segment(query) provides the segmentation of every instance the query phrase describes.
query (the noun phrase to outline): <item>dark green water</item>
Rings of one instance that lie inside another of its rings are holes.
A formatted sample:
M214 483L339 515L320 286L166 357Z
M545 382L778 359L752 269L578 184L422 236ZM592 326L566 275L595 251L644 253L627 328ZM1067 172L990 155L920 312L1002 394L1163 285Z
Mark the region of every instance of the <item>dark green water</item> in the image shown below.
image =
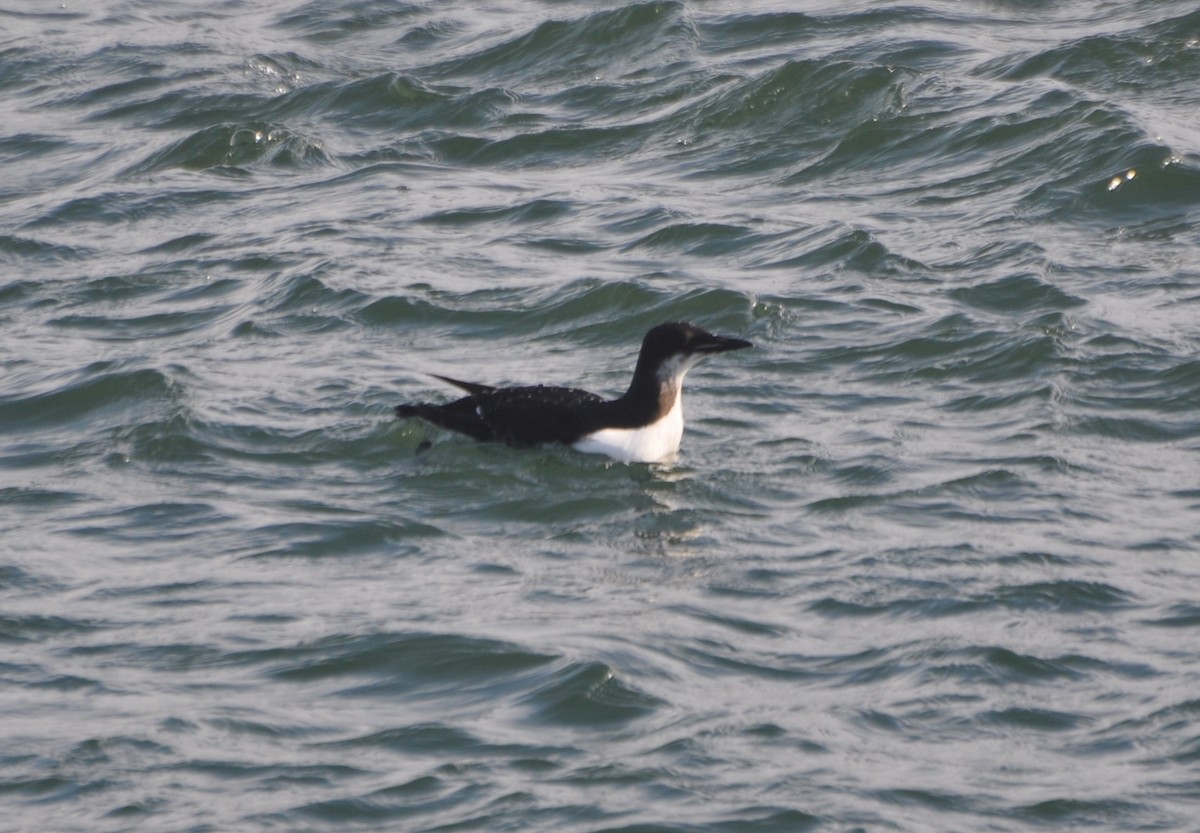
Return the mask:
M853 831L1198 830L1200 739L1200 15L1194 2L665 3L93 2L3 3L0 13L0 694L0 831L520 831L658 833ZM643 332L675 318L754 341L756 348L711 359L689 375L684 448L669 466L626 465L563 450L481 446L390 417L397 402L451 396L428 372L498 383L569 383L610 395L623 391Z

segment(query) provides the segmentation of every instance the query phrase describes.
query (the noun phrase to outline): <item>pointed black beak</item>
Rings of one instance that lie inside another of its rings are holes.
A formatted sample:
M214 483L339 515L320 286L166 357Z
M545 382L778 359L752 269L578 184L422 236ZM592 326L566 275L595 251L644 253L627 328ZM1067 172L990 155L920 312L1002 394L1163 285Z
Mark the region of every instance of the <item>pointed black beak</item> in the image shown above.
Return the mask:
M753 346L751 342L734 338L706 333L698 338L692 346L693 352L708 354L748 348Z

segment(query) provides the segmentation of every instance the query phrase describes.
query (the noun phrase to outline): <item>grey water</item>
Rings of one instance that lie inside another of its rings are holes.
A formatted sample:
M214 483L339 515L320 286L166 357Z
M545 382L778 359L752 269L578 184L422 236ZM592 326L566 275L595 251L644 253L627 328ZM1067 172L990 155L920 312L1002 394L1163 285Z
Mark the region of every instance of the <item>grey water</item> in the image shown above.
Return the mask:
M582 833L771 833L778 831L1200 831L1200 9L1182 1L533 2L34 0L0 4L0 760L0 831L546 831ZM392 416L396 403L454 396L429 373L494 384L555 383L620 394L647 328L684 319L756 345L706 361L688 376L683 449L664 465L625 464L560 448L522 450L478 443Z

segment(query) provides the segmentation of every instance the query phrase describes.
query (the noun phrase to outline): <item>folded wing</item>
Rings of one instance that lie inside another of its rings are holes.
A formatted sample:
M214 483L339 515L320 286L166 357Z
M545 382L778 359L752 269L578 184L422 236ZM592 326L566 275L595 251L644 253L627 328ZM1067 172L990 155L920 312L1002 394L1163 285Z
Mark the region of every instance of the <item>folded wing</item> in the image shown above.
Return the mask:
M600 413L596 406L604 402L602 397L578 389L540 386L493 388L445 379L450 383L472 392L469 396L441 405L422 403L398 406L396 412L399 417L416 416L442 428L464 434L480 441L497 441L516 446L528 446L552 443L570 444L599 427Z

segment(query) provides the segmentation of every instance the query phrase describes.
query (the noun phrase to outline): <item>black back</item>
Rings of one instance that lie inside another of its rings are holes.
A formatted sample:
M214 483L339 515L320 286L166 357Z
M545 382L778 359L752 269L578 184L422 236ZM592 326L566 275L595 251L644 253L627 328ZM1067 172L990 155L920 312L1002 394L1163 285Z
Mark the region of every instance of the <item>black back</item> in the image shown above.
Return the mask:
M601 397L583 390L538 385L484 390L443 405L423 403L397 406L396 412L399 417L418 416L440 427L468 435L479 441L497 441L516 446L529 446L551 443L570 444L603 426L606 401Z

